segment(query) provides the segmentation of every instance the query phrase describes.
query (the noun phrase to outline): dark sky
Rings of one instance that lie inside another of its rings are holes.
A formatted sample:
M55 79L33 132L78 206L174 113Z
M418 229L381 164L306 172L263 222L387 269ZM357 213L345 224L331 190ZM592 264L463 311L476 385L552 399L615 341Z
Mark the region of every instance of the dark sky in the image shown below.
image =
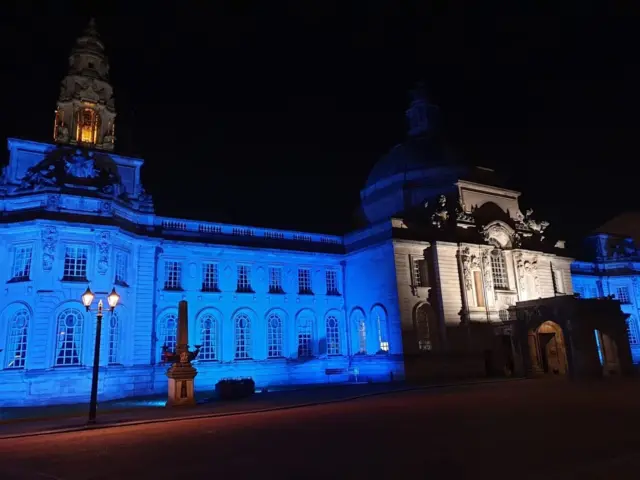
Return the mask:
M640 72L638 62L637 15L607 2L552 2L502 2L352 1L307 0L294 2L267 1L159 2L162 8L152 8L153 2L47 2L47 8L22 0L2 6L1 135L50 141L59 82L66 72L68 54L91 15L95 17L109 56L118 114L117 132L120 151L145 157L143 180L159 214L316 231L341 232L348 228L370 169L382 154L404 138L408 88L418 79L426 81L433 102L439 105L441 127L452 147L469 162L496 168L508 176L513 187L523 190L522 205L566 228L586 229L621 211L640 207L637 176Z

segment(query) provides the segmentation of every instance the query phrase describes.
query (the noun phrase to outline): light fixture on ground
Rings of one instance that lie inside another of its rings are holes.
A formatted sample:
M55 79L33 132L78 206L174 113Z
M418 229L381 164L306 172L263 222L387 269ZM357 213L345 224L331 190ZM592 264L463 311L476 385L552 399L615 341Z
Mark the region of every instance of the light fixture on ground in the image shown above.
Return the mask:
M103 302L101 298L98 302L96 314L96 330L91 390L90 404L88 424L96 424L97 400L99 369L102 324L103 312ZM87 312L89 312L95 296L88 286L87 289L81 297L83 305L85 306ZM107 301L111 314L115 310L120 298L114 287L111 292L107 297Z

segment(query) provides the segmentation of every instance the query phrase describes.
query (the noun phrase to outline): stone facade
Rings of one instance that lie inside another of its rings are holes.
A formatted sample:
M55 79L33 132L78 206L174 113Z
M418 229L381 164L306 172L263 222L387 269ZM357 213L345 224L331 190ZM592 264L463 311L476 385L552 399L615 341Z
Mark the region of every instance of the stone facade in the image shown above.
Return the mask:
M189 345L198 346L196 390L212 390L218 380L230 377L252 377L259 388L294 384L481 376L504 368L514 361L513 338L504 328L512 328L514 305L549 297L573 297L570 262L561 242L546 237L547 222L534 220L531 209L522 214L518 192L505 188L488 169L462 167L439 155L431 132L424 97L419 89L414 92L409 112L409 138L376 164L361 194L364 228L338 236L162 217L155 213L153 201L143 188L140 171L144 160L113 153L115 108L108 78L108 64L94 26L90 25L74 50L59 102L53 144L8 139L9 161L0 180L0 281L5 283L0 299L0 405L32 405L87 401L89 394L96 323L93 313L85 311L80 299L88 284L100 299L115 287L122 298L114 313L105 315L102 335L99 394L100 400L167 392L162 350L175 351L178 302L188 301ZM93 109L87 118L75 116L79 107ZM79 123L62 124L69 119L68 108Z
M627 333L634 363L640 363L640 258L637 245L640 238L635 230L640 218L637 213L628 213L616 217L602 226L585 241L585 247L582 257L572 264L572 273L576 292L582 298L595 298L612 297L620 302L622 311L627 315Z

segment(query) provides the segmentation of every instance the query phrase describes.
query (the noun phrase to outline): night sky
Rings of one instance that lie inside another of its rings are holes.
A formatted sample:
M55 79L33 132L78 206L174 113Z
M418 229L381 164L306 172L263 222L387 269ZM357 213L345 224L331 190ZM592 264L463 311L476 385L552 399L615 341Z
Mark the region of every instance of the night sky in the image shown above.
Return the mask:
M417 80L425 80L433 103L439 105L441 130L454 150L469 162L495 168L507 176L513 188L523 191L521 206L575 236L620 212L640 207L637 179L640 75L636 16L603 2L566 2L580 7L535 5L542 2L493 2L359 1L268 1L158 2L164 8L143 8L149 2L48 2L45 8L23 0L2 7L1 36L3 48L0 134L50 142L59 84L66 72L68 55L91 15L107 48L118 114L116 134L119 153L144 157L143 181L161 215L337 233L349 230L367 174L380 156L405 138L408 89Z

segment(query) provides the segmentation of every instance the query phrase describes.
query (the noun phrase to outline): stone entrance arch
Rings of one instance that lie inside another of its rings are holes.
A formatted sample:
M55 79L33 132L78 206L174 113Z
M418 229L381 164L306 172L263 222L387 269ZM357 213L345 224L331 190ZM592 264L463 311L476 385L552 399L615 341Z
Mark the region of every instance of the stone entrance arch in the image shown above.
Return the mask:
M626 328L625 314L621 310L619 302L611 299L579 299L569 295L563 295L554 297L518 302L509 311L514 334L514 355L523 375L569 376L573 378L586 377L600 377L613 374L633 375L634 371Z
M529 350L531 357L532 368L534 373L547 375L566 375L568 372L568 366L565 339L562 329L558 324L552 321L545 321L536 328L529 330Z

